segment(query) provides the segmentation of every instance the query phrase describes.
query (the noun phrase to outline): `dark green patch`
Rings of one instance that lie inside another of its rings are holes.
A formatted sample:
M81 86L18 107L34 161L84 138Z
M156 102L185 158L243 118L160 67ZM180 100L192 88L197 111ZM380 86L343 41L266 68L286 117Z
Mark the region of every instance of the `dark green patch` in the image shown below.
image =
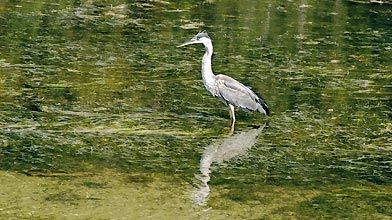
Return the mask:
M144 175L140 174L130 174L125 177L126 182L138 184L145 186L146 186L150 183L153 182L153 178L145 174Z
M84 183L83 181L83 186L90 188L99 189L107 188L109 187L107 183L100 182L86 181Z
M391 194L384 192L375 193L371 191L364 189L352 190L354 189L345 189L341 190L338 190L334 192L327 192L300 204L297 211L301 213L301 217L322 216L328 218L373 218L379 218L379 216L391 216L392 204ZM370 217L364 213L372 213Z
M265 194L263 193L266 192L259 188L242 186L242 187L238 189L238 188L231 189L228 193L222 195L222 198L229 199L236 202L247 204L268 204L272 201L273 197L272 199L269 194ZM263 194L261 197L262 192Z

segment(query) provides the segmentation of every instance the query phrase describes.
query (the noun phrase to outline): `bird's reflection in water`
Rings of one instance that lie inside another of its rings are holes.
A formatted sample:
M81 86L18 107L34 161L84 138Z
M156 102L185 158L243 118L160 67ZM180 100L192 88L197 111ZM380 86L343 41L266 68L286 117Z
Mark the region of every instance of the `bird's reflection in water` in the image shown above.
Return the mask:
M223 139L218 140L211 144L204 150L200 163L200 174L195 175L196 181L196 188L192 193L192 197L195 203L202 206L206 204L210 190L208 183L210 180L211 167L213 163L217 165L221 164L225 161L227 161L237 156L245 154L251 147L255 145L258 136L259 136L266 125L265 123L263 126L238 133Z

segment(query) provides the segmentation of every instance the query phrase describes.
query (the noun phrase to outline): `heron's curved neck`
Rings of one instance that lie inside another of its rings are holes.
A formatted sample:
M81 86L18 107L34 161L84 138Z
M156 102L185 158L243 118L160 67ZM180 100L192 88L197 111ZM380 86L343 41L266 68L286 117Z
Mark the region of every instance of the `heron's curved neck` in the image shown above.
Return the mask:
M214 79L215 81L215 75L213 74L211 62L213 52L213 48L212 43L211 41L204 43L205 49L206 50L202 60L202 75L203 81L208 91L212 92L211 89L213 89Z
M213 48L212 43L209 42L204 45L205 47L205 53L202 60L202 73L205 74L213 74L211 65L211 61L213 52Z

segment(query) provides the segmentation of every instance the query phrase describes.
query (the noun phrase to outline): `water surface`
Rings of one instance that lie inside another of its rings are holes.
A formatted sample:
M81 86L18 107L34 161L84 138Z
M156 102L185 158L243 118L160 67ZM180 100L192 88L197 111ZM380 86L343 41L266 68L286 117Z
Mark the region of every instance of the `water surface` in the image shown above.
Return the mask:
M104 219L137 218L159 218L172 219L179 216L190 219L321 218L361 218L384 219L391 218L392 138L391 108L392 104L392 8L387 5L358 4L346 1L245 1L126 1L3 1L0 6L0 181L3 187L0 191L0 218L86 218L99 217ZM237 112L236 132L229 137L230 123L228 108L204 90L199 70L203 49L201 45L182 48L175 48L201 30L207 30L214 43L213 71L232 76L262 94L271 108L272 115L267 119L255 113ZM227 153L226 142L235 150Z

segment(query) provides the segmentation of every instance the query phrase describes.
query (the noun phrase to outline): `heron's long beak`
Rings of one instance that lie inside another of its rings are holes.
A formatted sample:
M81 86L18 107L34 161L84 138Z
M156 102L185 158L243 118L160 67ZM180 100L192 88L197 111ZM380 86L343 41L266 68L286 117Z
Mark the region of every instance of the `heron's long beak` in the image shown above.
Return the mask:
M176 47L182 47L187 45L194 44L198 43L196 40L192 39Z

